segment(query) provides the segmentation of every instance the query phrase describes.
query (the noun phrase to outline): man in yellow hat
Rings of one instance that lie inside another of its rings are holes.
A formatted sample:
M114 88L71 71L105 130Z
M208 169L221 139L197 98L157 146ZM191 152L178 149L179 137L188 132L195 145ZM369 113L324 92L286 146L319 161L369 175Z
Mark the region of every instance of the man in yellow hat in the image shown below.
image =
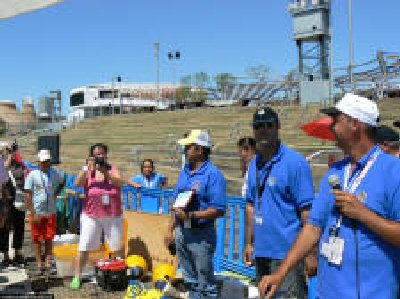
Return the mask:
M174 212L165 241L167 246L171 241L175 230L175 236L177 253L180 265L182 267L184 279L188 289L190 298L217 298L217 289L213 266L213 258L216 242L215 220L223 215L226 207L225 197L226 191L226 183L222 172L209 160L212 144L211 138L207 131L193 129L187 137L179 140L178 144L185 146L186 164L179 174L174 196L176 200L174 206Z

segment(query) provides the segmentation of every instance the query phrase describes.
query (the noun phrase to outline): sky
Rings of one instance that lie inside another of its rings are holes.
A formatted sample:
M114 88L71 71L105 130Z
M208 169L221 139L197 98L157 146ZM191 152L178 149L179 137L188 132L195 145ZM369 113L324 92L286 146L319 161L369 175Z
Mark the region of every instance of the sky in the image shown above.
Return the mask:
M33 97L36 103L39 96L46 95L50 90L61 89L63 97L63 113L67 112L70 90L84 85L109 82L117 76L121 76L123 81L134 82L156 82L156 72L153 43L160 42L160 82L173 82L185 75L203 71L212 76L223 71L239 76L244 75L247 67L262 64L267 65L273 74L284 74L297 66L297 51L292 36L292 20L287 10L288 1L284 0L132 0L67 0L60 4L5 20L0 21L0 100L15 100L20 107L23 98L27 96ZM356 64L374 58L378 49L400 54L398 14L400 10L400 0L373 1L369 0L353 0L353 33L354 59ZM334 67L345 66L348 62L348 0L333 0L332 13ZM169 61L166 54L171 51L181 51L181 60Z

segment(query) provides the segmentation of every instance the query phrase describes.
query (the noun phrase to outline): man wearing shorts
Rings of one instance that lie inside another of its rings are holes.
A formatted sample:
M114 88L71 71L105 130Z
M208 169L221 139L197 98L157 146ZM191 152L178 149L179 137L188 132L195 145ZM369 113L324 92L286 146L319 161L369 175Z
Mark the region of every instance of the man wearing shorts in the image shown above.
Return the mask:
M51 167L51 157L50 152L46 149L41 149L38 154L39 169L30 172L25 181L24 189L27 208L30 213L30 217L32 240L34 247L38 274L47 270L51 271L51 257L53 249L53 245L52 241L56 231L56 210L55 199L62 189L64 185L64 177L57 171ZM41 254L42 250L42 241L45 245L45 267L42 266ZM58 186L56 190L53 186Z

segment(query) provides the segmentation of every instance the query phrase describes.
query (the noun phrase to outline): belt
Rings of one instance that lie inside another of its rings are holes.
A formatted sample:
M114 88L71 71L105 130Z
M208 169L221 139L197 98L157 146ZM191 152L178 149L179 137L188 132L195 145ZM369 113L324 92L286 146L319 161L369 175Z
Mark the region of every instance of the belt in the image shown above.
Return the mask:
M204 228L213 228L215 227L214 222L197 223L199 222L192 219L191 224L191 228L199 229ZM181 221L180 220L179 225L182 228L184 228L184 223Z

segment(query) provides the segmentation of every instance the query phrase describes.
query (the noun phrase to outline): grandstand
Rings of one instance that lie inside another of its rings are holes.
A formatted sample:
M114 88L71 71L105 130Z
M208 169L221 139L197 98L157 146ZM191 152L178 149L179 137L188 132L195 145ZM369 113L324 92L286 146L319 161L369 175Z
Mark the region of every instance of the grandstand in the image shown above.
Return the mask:
M126 178L130 177L139 172L139 165L143 158L153 158L156 164L157 170L162 172L168 176L170 185L174 185L180 166L180 153L175 141L181 137L185 131L194 128L210 129L215 145L213 151L212 160L223 170L228 182L228 191L233 194L239 194L242 179L240 175L240 162L237 154L236 143L240 137L252 135L250 124L255 107L245 107L233 106L222 108L200 108L187 110L146 112L133 114L102 116L83 121L61 131L61 168L70 173L77 172L85 162L88 152L89 145L98 142L104 142L110 146L110 160L118 165ZM307 156L320 150L325 150L311 161L315 184L327 169L328 153L337 151L332 142L317 139L308 136L299 129L300 124L322 117L319 111L321 104L302 106L275 106L281 120L281 137L284 143L296 149ZM390 125L393 120L397 120L400 113L400 99L384 99L378 102L380 107L383 123ZM35 137L24 138L23 154L27 159L35 160Z

